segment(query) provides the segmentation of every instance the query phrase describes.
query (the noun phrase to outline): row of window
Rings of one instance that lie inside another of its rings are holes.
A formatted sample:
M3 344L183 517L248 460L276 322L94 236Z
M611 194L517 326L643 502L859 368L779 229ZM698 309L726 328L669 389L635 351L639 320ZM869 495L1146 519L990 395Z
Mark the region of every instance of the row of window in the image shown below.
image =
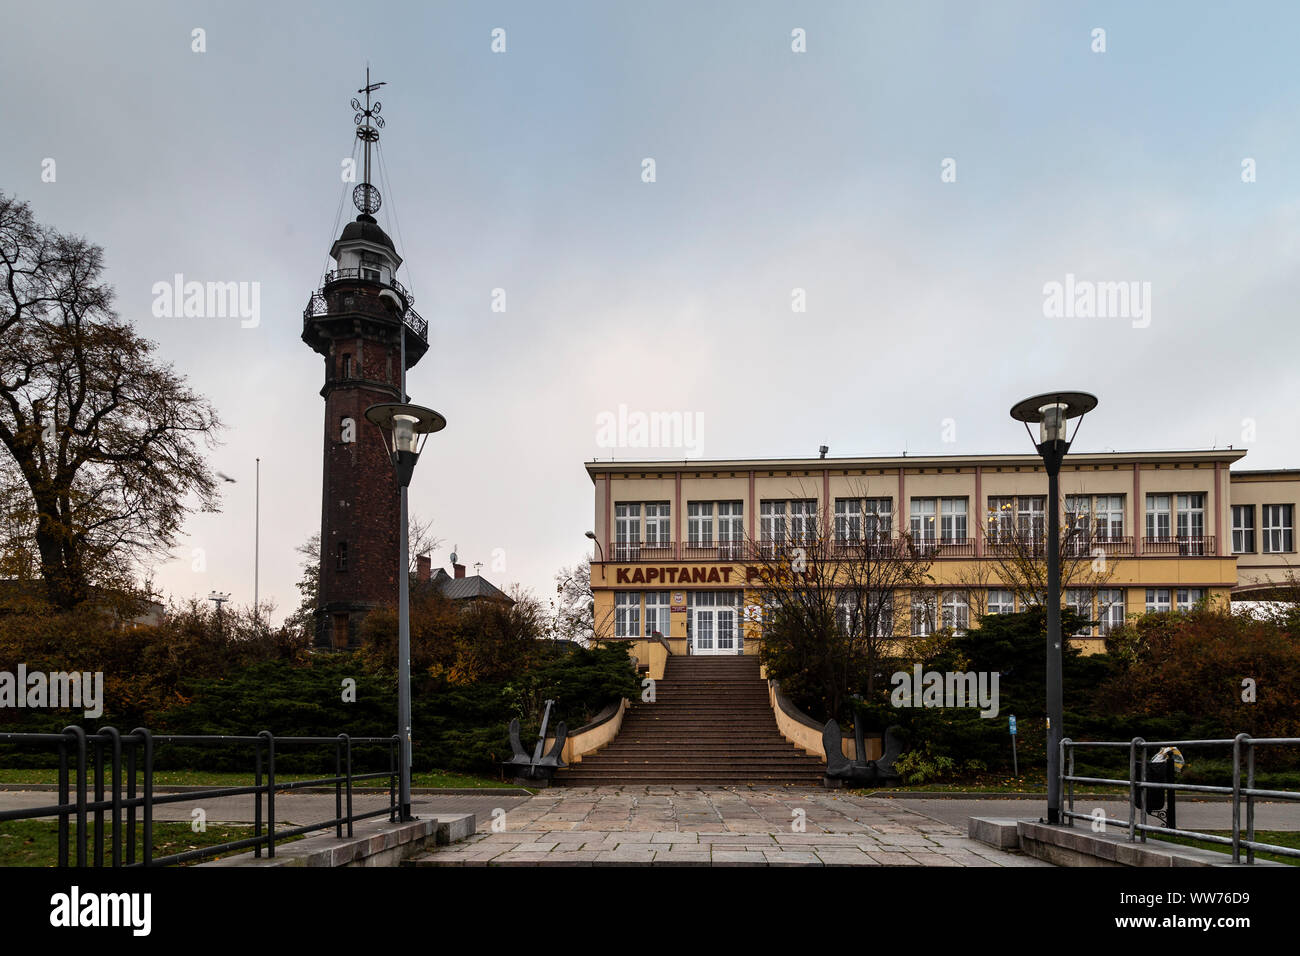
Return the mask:
M615 591L615 634L620 638L670 634L670 591ZM971 592L959 590L914 590L911 597L910 632L913 636L927 636L940 627L960 631L969 629ZM688 592L687 633L707 627L711 639L730 633L739 625L744 592L723 590ZM836 603L841 627L851 632L866 628L874 638L894 635L893 596L883 592L870 592L862 595L842 594ZM1125 590L1120 588L1066 589L1064 603L1087 621L1093 622L1103 636L1124 623L1126 612ZM1207 595L1203 588L1145 588L1145 609L1147 613L1191 609ZM982 593L986 614L1010 614L1036 603L1017 598L1012 590L990 589ZM1093 636L1094 626L1089 623L1074 636ZM755 622L757 605L745 609L745 618Z
M1145 533L1150 540L1199 539L1205 535L1205 495L1200 493L1146 494ZM968 539L968 499L964 497L911 497L908 529L915 540L926 541L962 542ZM739 500L725 501L692 501L687 504L687 542L695 547L744 541L744 503ZM1125 495L1067 495L1065 499L1065 525L1103 541L1125 537ZM1008 540L1015 535L1042 537L1046 526L1046 495L988 497L988 536L991 541ZM836 498L833 529L837 542L855 542L893 533L893 498ZM622 502L615 504L615 543L667 546L673 541L670 502ZM817 536L817 499L763 500L760 506L760 536L763 541L813 541ZM1262 505L1264 553L1294 551L1294 506L1290 504ZM1255 505L1233 506L1233 553L1255 552Z
M1294 506L1290 504L1264 504L1259 507L1262 513L1262 531L1260 543L1262 553L1282 553L1294 551ZM1256 553L1256 505L1233 505L1232 510L1232 548L1234 553Z

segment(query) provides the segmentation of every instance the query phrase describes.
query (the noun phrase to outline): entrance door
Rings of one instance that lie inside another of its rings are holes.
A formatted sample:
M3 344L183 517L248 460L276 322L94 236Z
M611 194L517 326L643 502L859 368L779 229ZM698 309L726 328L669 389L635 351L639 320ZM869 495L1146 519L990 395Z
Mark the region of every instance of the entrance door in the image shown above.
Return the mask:
M694 595L689 620L692 642L691 653L703 655L736 654L738 649L737 614L733 595L729 593L704 592Z

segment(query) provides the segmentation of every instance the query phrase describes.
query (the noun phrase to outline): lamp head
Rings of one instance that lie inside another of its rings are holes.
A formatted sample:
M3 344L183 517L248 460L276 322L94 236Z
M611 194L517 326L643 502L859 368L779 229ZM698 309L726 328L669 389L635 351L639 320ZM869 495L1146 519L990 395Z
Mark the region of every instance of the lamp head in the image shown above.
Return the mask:
M1068 446L1071 439L1068 433L1068 422L1072 419L1080 419L1099 404L1097 398L1089 393L1076 391L1062 391L1038 395L1025 399L1013 406L1010 412L1012 418L1026 424L1037 423L1039 427L1038 445L1056 442L1063 442Z
M367 408L365 414L367 419L378 426L384 434L385 442L396 469L399 486L408 487L417 460L428 435L446 427L446 419L434 410L420 406L400 403L380 403Z

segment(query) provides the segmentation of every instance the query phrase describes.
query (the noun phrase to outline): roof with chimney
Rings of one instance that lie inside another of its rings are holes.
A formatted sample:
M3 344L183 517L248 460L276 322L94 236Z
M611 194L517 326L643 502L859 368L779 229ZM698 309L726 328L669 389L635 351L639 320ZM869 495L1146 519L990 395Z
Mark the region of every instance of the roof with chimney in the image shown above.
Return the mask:
M453 565L455 575L450 575L442 567L433 572L428 557L420 556L417 560L417 578L420 583L431 583L447 598L455 600L493 599L513 604L513 600L507 595L480 575L466 576L465 566L460 564Z

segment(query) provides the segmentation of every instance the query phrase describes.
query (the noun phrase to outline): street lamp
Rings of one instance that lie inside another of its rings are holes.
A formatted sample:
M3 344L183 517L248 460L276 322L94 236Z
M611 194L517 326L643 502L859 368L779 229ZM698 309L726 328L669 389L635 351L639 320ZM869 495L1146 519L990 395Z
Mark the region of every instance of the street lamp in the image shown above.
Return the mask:
M1011 417L1024 423L1032 441L1029 423L1039 424L1039 436L1034 446L1043 459L1048 478L1047 575L1048 579L1046 669L1047 695L1047 730L1048 824L1061 823L1060 741L1063 735L1062 641L1060 611L1059 473L1062 462L1071 445L1083 416L1097 406L1097 398L1089 393L1064 391L1039 395L1020 401L1010 411ZM1072 435L1067 435L1069 419L1080 419Z
M410 811L411 731L408 522L407 498L408 488L416 462L428 435L446 427L446 420L437 412L421 406L397 403L383 403L370 406L365 412L366 418L381 429L389 455L394 465L400 490L399 617L399 733L401 750L400 797L400 819L404 821L412 819Z
M590 530L584 533L586 537L592 540L600 556L602 580L605 578L605 574L603 549L594 532Z

